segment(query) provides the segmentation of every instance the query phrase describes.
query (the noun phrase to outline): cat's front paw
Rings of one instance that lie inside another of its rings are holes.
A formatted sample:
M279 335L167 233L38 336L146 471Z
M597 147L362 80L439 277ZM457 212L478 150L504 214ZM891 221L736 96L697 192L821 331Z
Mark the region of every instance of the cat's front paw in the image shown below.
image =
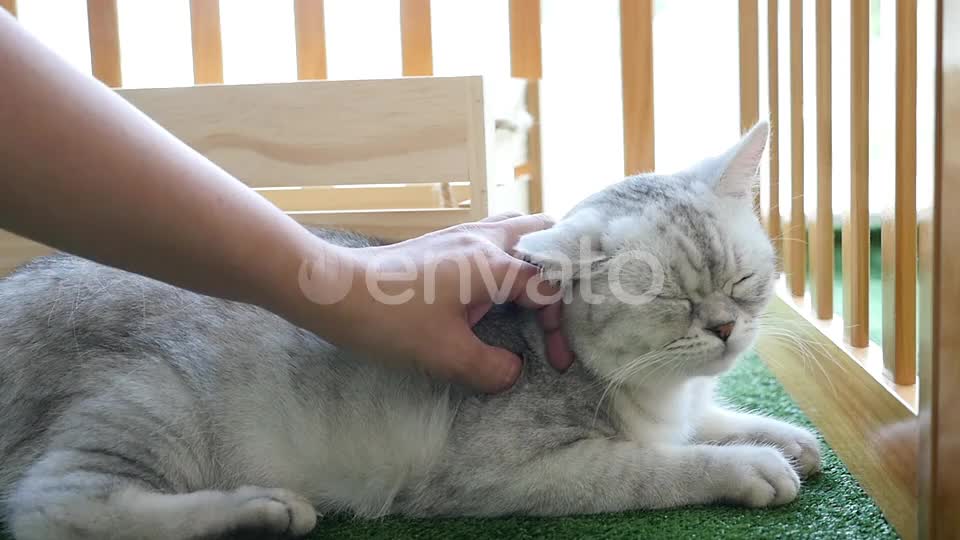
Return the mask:
M288 537L298 538L306 535L314 529L317 521L317 514L310 502L302 496L285 489L266 488L251 486L246 486L237 489L231 493L238 508L238 518L234 528L248 535L255 534L257 538Z
M814 434L807 430L788 423L778 421L757 434L758 441L776 446L791 462L801 477L808 477L820 471L821 467L821 452L818 439Z
M789 461L777 449L766 447L737 446L728 448L727 459L728 472L726 491L723 498L734 503L756 508L787 504L797 497L801 483L799 477Z

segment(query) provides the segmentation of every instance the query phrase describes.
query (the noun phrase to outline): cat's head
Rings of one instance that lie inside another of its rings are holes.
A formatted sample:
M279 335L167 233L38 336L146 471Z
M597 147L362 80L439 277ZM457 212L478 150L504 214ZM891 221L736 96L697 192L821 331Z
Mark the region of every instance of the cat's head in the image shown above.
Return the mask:
M645 174L629 178L587 198L550 229L523 236L516 247L518 255L541 266L547 277L561 281L566 292L565 325L579 361L603 378L653 383L719 373L729 368L737 357L752 345L757 333L758 319L770 299L777 273L773 248L753 210L753 191L758 181L758 169L769 132L767 122L759 123L723 155L706 159L687 170L673 175Z

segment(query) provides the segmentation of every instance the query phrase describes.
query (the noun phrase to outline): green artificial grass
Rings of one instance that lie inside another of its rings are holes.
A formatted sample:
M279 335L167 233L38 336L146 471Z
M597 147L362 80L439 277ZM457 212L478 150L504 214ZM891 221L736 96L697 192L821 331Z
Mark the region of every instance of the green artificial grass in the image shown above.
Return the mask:
M879 345L882 345L882 278L881 237L879 228L871 229L870 261L869 306L869 332L870 340ZM842 256L840 233L838 229L835 236L834 279L834 312L842 318L843 305Z
M659 539L711 539L732 538L755 539L889 539L898 537L877 507L830 449L824 444L823 473L806 481L796 502L778 508L754 510L719 506L556 518L537 518L517 517L485 519L407 519L394 517L372 521L361 521L339 516L323 517L311 538L362 539L470 539ZM748 356L721 380L720 393L733 404L761 412L813 428L773 376L755 356Z

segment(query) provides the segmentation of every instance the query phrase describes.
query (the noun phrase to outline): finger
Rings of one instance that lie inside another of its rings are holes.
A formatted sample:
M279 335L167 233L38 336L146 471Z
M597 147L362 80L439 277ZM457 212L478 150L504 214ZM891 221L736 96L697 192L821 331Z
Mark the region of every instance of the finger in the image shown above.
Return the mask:
M448 346L440 354L450 351L437 361L448 365L454 379L484 393L498 393L511 387L519 376L522 364L520 358L507 350L490 346L484 343L465 325L460 325L448 332Z
M549 305L538 311L537 316L538 322L543 330L546 332L552 332L561 328L563 304L558 302L553 304Z
M493 305L490 301L485 303L472 305L467 308L467 314L468 324L472 327L476 325L486 314L491 309Z
M522 216L521 212L511 211L507 211L495 215L489 216L479 221L479 222L484 223L489 223L498 222L513 218Z
M523 215L503 220L485 224L478 228L478 232L503 250L509 252L523 235L553 227L554 221L550 217L544 214L534 214L532 215Z
M557 370L564 373L572 364L574 360L574 355L567 339L561 330L557 330L545 333L545 343L547 359L550 364Z
M543 278L540 273L540 269L535 266L520 260L508 256L509 260L504 264L503 276L498 278L503 282L507 289L507 301L513 302L525 308L536 309L552 305L560 301L562 296L562 291L559 286Z

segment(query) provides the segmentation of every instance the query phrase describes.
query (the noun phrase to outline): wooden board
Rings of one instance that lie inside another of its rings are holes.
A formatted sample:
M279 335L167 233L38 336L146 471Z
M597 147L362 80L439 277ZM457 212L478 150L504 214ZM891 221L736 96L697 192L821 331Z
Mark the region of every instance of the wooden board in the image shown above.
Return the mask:
M265 187L385 183L427 183L484 179L486 173L470 164L485 159L483 97L481 77L454 77L345 81L301 81L287 83L120 90L120 94L183 141L250 186Z

